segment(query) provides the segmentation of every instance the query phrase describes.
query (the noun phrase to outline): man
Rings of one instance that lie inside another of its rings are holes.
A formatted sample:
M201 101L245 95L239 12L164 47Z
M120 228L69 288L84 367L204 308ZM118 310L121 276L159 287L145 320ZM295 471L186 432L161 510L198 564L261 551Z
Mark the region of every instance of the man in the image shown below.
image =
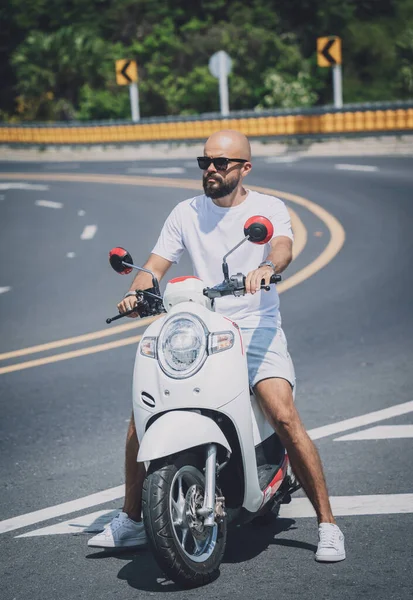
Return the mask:
M294 371L280 324L278 295L274 285L269 292L260 292L261 281L268 283L272 275L284 271L291 261L293 237L287 208L280 199L248 190L243 185L243 180L252 168L250 144L244 135L235 131L225 130L213 134L205 143L204 156L197 159L203 174L203 186L205 194L180 203L174 209L165 223L157 243L144 267L152 271L160 281L172 264L178 261L185 248L189 251L195 273L208 287L222 280L221 257L238 241L245 221L255 213L268 217L274 225L274 236L267 246L244 245L231 258L232 271L248 271L245 296L236 298L226 297L216 301L216 310L233 319L241 327L246 348L250 384L254 389L268 420L274 427L286 449L293 469L316 512L319 525L319 543L315 557L317 561L334 562L345 559L344 536L336 524L331 509L321 463L317 450L305 430L294 404L292 391L295 384ZM146 540L141 514L142 483L145 475L144 464L136 462L139 447L132 415L128 431L126 445L126 490L123 510L104 530L89 541L88 546L117 548L143 545ZM152 287L149 274L139 272L118 308L122 313L134 308L137 303L133 290Z

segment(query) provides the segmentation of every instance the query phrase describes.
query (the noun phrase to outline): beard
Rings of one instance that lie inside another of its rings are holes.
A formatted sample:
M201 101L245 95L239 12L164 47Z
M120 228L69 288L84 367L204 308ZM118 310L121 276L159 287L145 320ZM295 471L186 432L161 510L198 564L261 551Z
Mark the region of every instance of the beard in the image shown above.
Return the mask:
M225 181L225 180L220 181L215 179L212 181L208 181L211 177L211 175L203 175L203 188L206 196L212 199L217 199L222 198L230 194L234 191L237 186L239 182L239 177L232 180Z

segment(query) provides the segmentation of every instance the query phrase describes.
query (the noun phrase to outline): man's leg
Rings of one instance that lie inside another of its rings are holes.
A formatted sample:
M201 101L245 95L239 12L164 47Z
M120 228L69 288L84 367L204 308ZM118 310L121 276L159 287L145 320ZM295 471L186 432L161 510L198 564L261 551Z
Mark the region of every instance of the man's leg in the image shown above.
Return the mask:
M136 547L146 544L146 536L141 517L142 489L145 472L144 464L136 462L139 447L133 415L132 414L127 433L125 453L125 497L123 509L104 529L103 531L92 538L88 541L88 545L92 547L107 548L115 548Z
M145 470L144 463L138 463L136 460L139 449L139 443L137 437L133 414L132 414L127 433L125 453L125 496L123 510L131 519L138 522L141 521L142 489L143 483L145 476Z
M328 562L337 562L345 559L344 536L335 523L330 504L321 462L318 452L308 435L302 423L294 404L291 386L285 379L277 378L270 378L257 383L256 388L264 413L275 429L288 453L293 470L312 504L316 512L319 525L319 541L315 557L317 561Z
M292 468L314 508L319 522L330 523L335 523L330 504L321 462L317 449L309 437L304 427L294 404L291 386L285 379L277 378L270 378L259 382L255 387L265 416L275 429L288 453Z

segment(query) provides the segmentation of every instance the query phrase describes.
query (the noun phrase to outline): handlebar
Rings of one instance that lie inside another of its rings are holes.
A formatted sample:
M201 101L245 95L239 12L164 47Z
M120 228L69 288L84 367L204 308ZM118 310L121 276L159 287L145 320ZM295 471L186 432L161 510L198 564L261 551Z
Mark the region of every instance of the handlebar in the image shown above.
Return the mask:
M211 299L222 297L230 295L239 296L245 295L245 288L246 276L241 273L232 276L227 280L225 280L220 284L211 288L205 288L203 292L205 296ZM281 281L282 279L281 275L275 274L271 276L270 284L275 284ZM261 290L270 291L270 286L266 284L263 279L261 282Z
M114 321L137 312L141 318L157 315L166 312L163 306L163 298L157 293L153 293L160 291L156 288L149 288L149 290L136 290L136 296L138 303L134 308L110 318L106 319L106 323L109 324Z
M166 312L160 295L154 294L151 287L151 291L147 290L136 290L136 295L139 303L133 309L117 315L111 318L106 319L106 323L109 324L114 321L137 312L141 318L157 315ZM241 273L237 273L221 283L211 288L205 288L202 293L210 299L217 298L230 295L239 296L245 295L245 286L246 276ZM281 281L282 277L277 274L271 275L270 284L275 284ZM263 279L261 282L261 290L270 291L270 286L266 284Z

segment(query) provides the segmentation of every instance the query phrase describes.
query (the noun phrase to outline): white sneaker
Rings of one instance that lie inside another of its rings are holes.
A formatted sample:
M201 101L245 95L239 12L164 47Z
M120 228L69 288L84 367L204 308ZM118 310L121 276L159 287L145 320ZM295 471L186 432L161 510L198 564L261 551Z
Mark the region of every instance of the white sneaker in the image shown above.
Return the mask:
M116 548L137 547L146 544L146 533L142 522L136 522L129 518L127 514L121 511L104 529L102 532L88 540L88 547Z
M344 545L344 536L343 534L337 525L329 523L320 523L319 528L319 542L316 554L315 555L315 560L321 562L336 562L344 560L346 557Z

